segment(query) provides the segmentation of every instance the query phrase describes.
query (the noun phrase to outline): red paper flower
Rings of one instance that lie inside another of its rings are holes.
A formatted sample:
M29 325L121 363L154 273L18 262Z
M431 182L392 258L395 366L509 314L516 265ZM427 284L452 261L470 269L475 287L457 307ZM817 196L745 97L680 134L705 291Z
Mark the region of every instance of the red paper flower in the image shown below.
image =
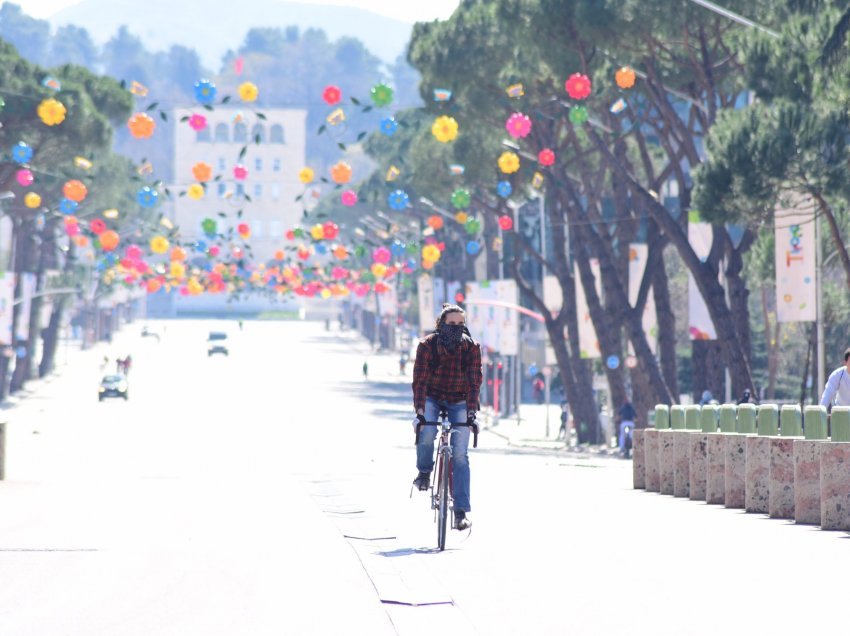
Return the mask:
M538 161L540 165L544 167L548 167L554 164L556 157L554 152L550 148L545 148L539 152L538 157Z
M592 88L592 83L589 77L580 73L573 73L568 79L565 84L566 93L573 99L580 100L584 100L591 94Z
M329 105L334 105L340 102L342 96L341 89L334 85L328 85L324 90L322 97L325 102Z
M105 222L100 219L96 218L90 221L89 228L93 234L97 235L101 235L105 232L107 228Z

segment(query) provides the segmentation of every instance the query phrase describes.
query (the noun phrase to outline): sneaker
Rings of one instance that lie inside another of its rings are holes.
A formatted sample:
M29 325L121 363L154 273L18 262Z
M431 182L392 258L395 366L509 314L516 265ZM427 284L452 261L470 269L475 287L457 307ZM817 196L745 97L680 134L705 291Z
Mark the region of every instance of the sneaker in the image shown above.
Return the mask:
M413 484L419 491L425 491L429 489L430 483L430 472L419 472L416 478L414 479Z
M453 528L457 530L465 530L470 528L472 524L470 519L466 516L466 512L458 510L454 512L454 521Z

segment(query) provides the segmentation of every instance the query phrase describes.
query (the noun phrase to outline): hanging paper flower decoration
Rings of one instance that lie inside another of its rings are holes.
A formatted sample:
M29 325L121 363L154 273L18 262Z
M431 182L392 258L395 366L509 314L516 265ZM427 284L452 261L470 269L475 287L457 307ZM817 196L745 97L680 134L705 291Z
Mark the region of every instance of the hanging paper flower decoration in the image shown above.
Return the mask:
M27 208L34 209L40 206L42 200L40 195L34 192L30 192L25 195L24 199L24 203Z
M322 224L315 224L310 230L310 234L313 239L317 241L325 239L324 232L324 228Z
M26 164L32 159L33 151L29 145L22 141L16 144L12 149L12 157L15 162L19 164Z
M395 190L388 195L388 204L391 209L399 211L408 207L409 203L409 195L403 190Z
M246 223L241 223L237 225L237 233L244 239L250 238L250 226Z
M100 219L96 218L90 221L89 226L90 231L95 235L99 235L106 231L107 227L104 221Z
M153 135L156 125L155 121L150 116L145 113L136 113L131 116L127 123L129 129L132 136L138 139L149 138Z
M422 249L422 258L425 263L436 263L440 259L441 253L439 249L436 245L431 244L425 245Z
M137 201L140 206L144 208L151 208L155 206L158 200L158 192L150 187L148 186L143 186L137 193Z
M464 225L466 232L473 235L478 233L481 228L481 222L474 217L469 217L466 221Z
M501 215L498 220L499 227L504 231L510 231L513 227L513 219L508 215Z
M186 270L185 266L181 263L177 261L171 261L169 268L169 273L170 277L176 280L180 280L184 279L186 274Z
M216 96L217 89L214 83L209 80L201 79L194 86L194 95L196 100L203 105L213 105Z
M241 164L236 164L233 169L233 175L235 179L241 181L246 179L248 175L248 170Z
M389 263L392 257L392 255L389 249L383 246L375 248L372 253L372 258L373 262L383 264L385 265Z
M370 269L371 273L377 278L381 278L385 276L388 270L387 266L381 263L373 263Z
M609 107L609 111L613 114L618 114L627 108L627 102L623 98L619 98Z
M27 187L33 183L34 179L32 172L28 169L21 169L16 172L15 178L19 185L23 187Z
M330 168L330 171L332 179L336 184L342 185L348 183L352 177L352 169L350 165L343 161L339 161Z
M313 169L308 167L304 167L299 171L298 176L299 181L303 184L308 184L312 182L315 178L315 174Z
M541 166L547 167L552 166L555 162L556 157L554 152L550 148L545 148L538 153L538 161Z
M217 222L213 219L209 218L205 218L202 222L201 226L203 231L205 235L212 237L217 233Z
M510 196L512 192L512 187L510 181L500 181L497 185L497 194L501 197L506 198Z
M158 235L151 238L150 243L150 249L152 253L160 255L165 254L168 250L170 246L168 239L160 235Z
M506 121L505 128L510 135L515 138L524 138L531 132L532 126L531 119L525 114L517 112L512 114Z
M255 84L251 82L243 82L238 88L238 93L241 99L246 102L254 102L258 98L259 90Z
M120 242L119 234L113 230L106 230L100 234L98 238L102 249L106 252L112 252L117 248Z
M444 222L442 217L438 215L431 215L427 220L427 225L434 230L440 230L444 226Z
M205 193L204 187L200 184L196 183L190 185L187 190L187 196L191 199L196 201L202 199Z
M589 77L580 73L574 73L569 77L565 83L565 89L571 99L584 100L591 94L592 88L592 83Z
M447 143L456 139L458 134L458 122L452 117L443 115L436 118L432 126L431 132L436 139L442 143Z
M573 124L580 125L584 123L588 120L589 115L587 109L583 106L577 105L570 108L569 113L569 119Z
M342 95L341 89L334 85L327 85L323 92L322 98L327 104L332 106L337 104L341 101Z
M517 172L520 167L520 161L518 155L511 151L505 151L500 156L497 163L500 171L506 174L511 174Z
M341 203L346 206L350 207L355 205L358 201L358 197L356 192L352 190L347 190L342 193L341 198Z
M335 258L342 260L349 256L348 250L343 246L339 245L334 248L332 252Z
M388 136L392 136L396 132L398 128L398 124L396 120L392 117L386 117L381 120L380 125L380 129L382 133Z
M197 162L192 168L192 173L195 179L200 182L203 183L209 182L212 178L213 174L213 170L211 165L204 162Z
M60 212L66 215L70 215L75 214L78 207L78 203L77 202L67 198L60 199L59 208Z
M615 76L615 81L618 87L622 89L630 89L635 85L636 79L636 73L631 67L623 66L616 71Z
M37 113L42 122L48 126L58 125L64 121L66 114L66 107L60 102L53 98L42 100L37 109Z
M63 194L66 198L78 203L82 202L87 197L87 188L80 180L68 180L63 186Z
M466 212L461 211L456 213L454 217L457 223L461 224L465 224L468 218L468 216Z
M468 254L473 255L477 255L480 251L481 247L479 241L472 240L467 242L466 246L466 250Z
M207 118L203 115L198 114L194 114L189 117L188 123L189 125L194 131L199 132L207 127Z
M379 83L371 88L370 94L373 104L377 107L384 107L389 105L393 101L394 92L391 87L384 83Z
M179 246L174 246L171 250L169 257L171 261L179 261L181 262L186 260L187 256L186 252L183 248Z
M335 223L331 221L328 221L323 224L323 235L326 240L334 240L339 234L339 226Z
M469 207L471 200L471 196L469 191L465 189L456 189L451 196L452 205L457 209L463 209Z

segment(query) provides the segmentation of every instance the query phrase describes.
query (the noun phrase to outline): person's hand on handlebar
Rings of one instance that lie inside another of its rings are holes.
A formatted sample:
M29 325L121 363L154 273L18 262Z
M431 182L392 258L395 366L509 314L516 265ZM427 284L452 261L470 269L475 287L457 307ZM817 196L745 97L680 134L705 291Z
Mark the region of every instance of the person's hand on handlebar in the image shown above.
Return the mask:
M468 410L467 424L471 426L477 426L476 417L476 411L472 410Z
M420 425L425 426L426 424L426 420L424 414L421 410L416 413L416 419Z

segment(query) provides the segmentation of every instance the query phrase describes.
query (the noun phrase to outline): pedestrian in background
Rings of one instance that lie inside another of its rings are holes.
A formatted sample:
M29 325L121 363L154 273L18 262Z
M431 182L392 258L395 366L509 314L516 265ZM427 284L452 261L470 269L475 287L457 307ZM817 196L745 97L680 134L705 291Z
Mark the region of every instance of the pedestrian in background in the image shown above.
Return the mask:
M362 368L362 372L363 374L364 380L368 380L368 362L364 361Z
M833 404L844 406L850 406L850 347L844 351L844 358L845 364L839 367L832 372L828 379L821 398L820 404L830 409Z

